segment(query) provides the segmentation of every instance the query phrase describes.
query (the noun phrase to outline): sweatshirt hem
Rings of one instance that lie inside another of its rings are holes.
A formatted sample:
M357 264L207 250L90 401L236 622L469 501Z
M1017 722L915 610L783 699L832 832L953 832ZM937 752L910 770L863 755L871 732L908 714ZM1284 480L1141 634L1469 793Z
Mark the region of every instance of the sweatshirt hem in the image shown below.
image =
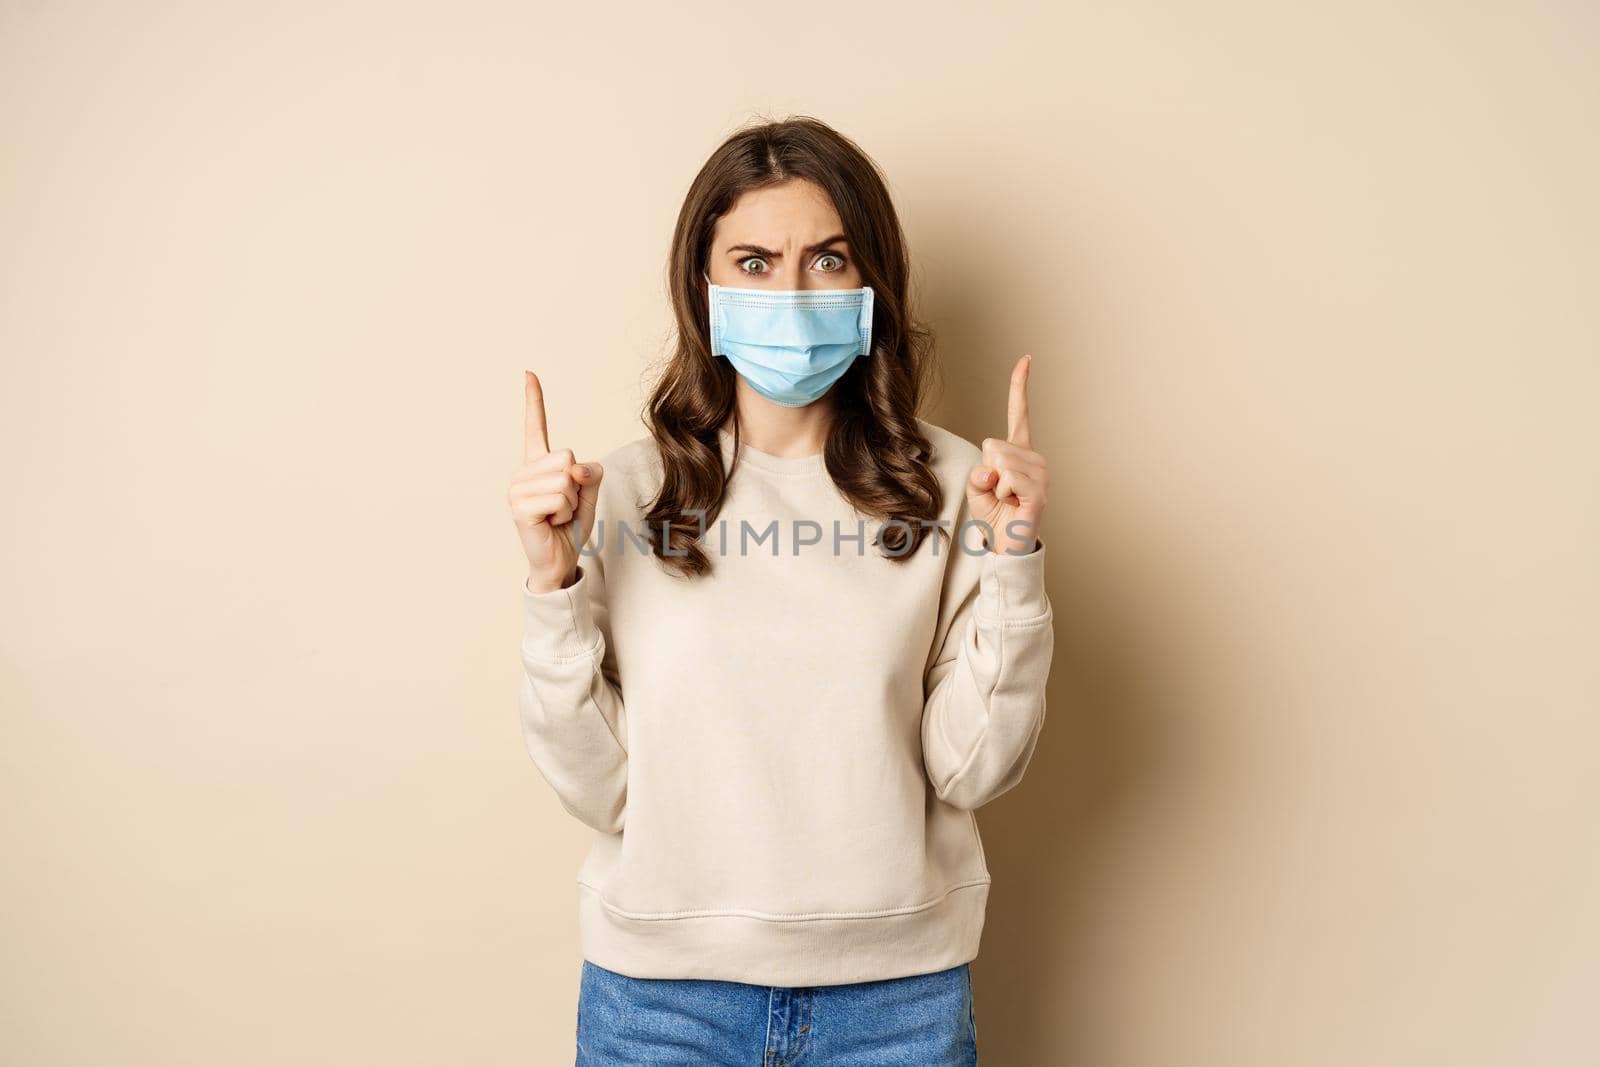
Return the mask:
M987 877L957 884L927 903L880 911L827 913L787 916L731 909L664 913L632 913L608 903L593 885L578 881L580 932L584 959L618 973L637 978L706 979L785 987L817 986L881 980L940 971L977 958L990 881Z

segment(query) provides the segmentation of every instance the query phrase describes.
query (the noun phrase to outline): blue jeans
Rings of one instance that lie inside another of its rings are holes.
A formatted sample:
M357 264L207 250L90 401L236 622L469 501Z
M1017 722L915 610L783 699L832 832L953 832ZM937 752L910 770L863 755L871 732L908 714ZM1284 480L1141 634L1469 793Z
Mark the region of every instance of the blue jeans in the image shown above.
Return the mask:
M933 973L878 981L811 987L777 987L698 979L637 979L583 961L578 1008L576 1067L873 1067L973 1067L977 1064L976 1025L968 964Z

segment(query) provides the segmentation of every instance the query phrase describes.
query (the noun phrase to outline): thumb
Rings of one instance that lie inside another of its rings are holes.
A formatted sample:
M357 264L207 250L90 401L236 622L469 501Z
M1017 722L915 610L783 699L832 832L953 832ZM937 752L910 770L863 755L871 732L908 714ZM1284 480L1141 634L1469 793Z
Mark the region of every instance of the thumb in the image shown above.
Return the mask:
M973 467L967 483L967 495L969 499L981 498L990 494L998 478L998 472L993 468L980 464Z
M584 526L593 518L597 504L599 489L604 473L603 466L597 462L591 461L573 466L572 476L579 486L579 497L577 509L577 517Z

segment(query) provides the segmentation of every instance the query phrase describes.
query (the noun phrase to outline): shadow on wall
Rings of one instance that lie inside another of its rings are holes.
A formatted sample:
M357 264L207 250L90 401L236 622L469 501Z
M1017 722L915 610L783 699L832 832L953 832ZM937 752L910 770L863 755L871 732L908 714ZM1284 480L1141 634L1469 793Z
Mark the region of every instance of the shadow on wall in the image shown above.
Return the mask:
M1159 597L1142 596L1117 576L1127 573L1129 546L1107 543L1107 527L1084 517L1106 512L1084 496L1095 484L1071 463L1074 353L1081 351L1070 331L1012 350L997 342L992 309L1003 306L1005 293L986 291L984 277L960 277L960 235L918 234L943 273L937 305L922 310L937 332L941 382L926 418L973 442L1005 433L1006 386L1014 361L1027 350L1035 356L1028 394L1036 444L1051 464L1051 495L1043 530L1051 556L1046 576L1057 631L1045 727L1022 784L978 812L993 880L980 958L973 966L982 1054L1000 1064L1088 1064L1091 1049L1062 1045L1061 1035L1092 1030L1072 1020L1095 1010L1093 959L1104 959L1098 945L1117 934L1105 928L1122 887L1105 882L1121 866L1104 862L1131 844L1141 813L1195 774L1172 729L1159 721L1164 704L1149 687L1167 653L1157 645L1167 628L1158 624ZM1137 588L1160 591L1159 560L1141 561Z

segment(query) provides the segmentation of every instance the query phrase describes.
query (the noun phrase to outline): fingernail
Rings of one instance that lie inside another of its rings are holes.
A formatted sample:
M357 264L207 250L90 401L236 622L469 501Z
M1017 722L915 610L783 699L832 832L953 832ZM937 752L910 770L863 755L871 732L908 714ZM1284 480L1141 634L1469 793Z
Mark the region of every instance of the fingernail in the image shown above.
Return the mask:
M581 477L588 478L591 473L590 468L586 465L579 465L577 469Z

